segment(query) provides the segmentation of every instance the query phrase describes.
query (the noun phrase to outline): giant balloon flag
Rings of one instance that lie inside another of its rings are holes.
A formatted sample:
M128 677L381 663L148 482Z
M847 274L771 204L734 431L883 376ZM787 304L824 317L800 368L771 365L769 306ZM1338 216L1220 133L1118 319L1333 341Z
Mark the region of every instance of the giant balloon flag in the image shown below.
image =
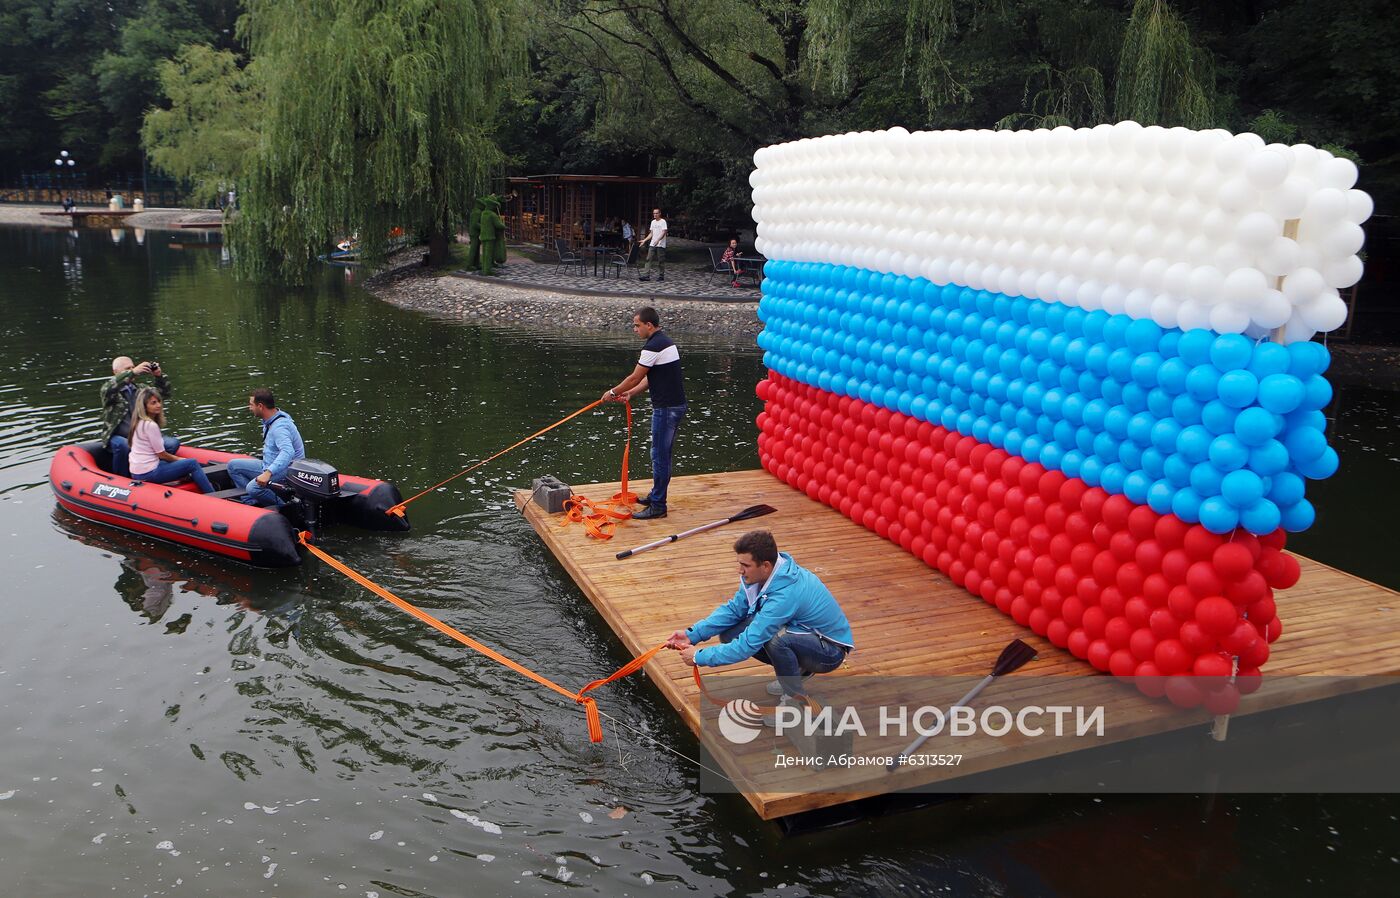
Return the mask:
M1284 549L1285 537L1314 523L1305 481L1331 476L1339 460L1325 438L1329 353L1313 336L1342 325L1347 309L1338 292L1361 276L1362 225L1373 209L1351 162L1309 146L1266 145L1256 135L1123 124L1085 129L845 134L762 148L751 180L759 250L769 257L759 312L768 378L760 384L759 453L769 472L909 551L1052 643L1177 704L1228 713L1253 684L1282 630L1272 594L1297 582L1299 565Z

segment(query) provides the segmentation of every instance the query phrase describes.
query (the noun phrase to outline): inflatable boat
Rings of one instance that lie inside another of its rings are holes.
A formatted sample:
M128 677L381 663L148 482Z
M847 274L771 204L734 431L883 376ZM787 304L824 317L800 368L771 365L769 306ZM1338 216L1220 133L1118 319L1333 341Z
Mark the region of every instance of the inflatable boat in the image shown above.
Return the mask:
M304 529L317 534L323 525L344 524L377 531L408 531L408 519L386 513L402 499L392 483L341 474L323 461L299 458L289 469L287 486L274 485L287 501L277 509L242 504L243 490L234 487L227 471L228 460L250 456L182 446L177 455L197 460L217 491L205 495L189 480L168 484L149 483L110 472L110 453L97 441L60 447L51 460L49 481L60 506L84 519L225 556L254 565L273 567L300 564L297 531Z

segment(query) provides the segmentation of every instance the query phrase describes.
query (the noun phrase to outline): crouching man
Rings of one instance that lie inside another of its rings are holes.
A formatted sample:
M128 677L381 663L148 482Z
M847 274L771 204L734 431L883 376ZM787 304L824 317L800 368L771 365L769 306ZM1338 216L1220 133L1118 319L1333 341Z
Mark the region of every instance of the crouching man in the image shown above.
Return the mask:
M737 663L752 657L773 667L778 679L768 686L768 693L806 702L805 682L810 676L836 670L854 648L852 632L845 614L829 590L816 575L798 565L789 554L779 552L774 538L769 531L753 531L742 536L734 545L741 581L734 597L688 629L675 631L666 644L677 650L688 665L716 667ZM703 648L698 645L717 635L721 644Z

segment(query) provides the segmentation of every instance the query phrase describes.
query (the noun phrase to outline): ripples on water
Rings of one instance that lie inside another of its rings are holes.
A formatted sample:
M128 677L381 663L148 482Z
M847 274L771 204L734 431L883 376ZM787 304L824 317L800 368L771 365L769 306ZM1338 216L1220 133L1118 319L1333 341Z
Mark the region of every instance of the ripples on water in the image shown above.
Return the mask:
M1370 798L1326 803L1327 824L1307 801L1223 800L1205 818L1194 799L986 798L784 841L737 797L700 797L693 765L608 721L603 748L588 745L580 711L431 632L311 561L296 570L256 570L89 524L56 509L45 478L54 448L95 435L98 390L114 353L159 359L172 377L171 429L192 444L251 451L261 436L243 404L251 386L273 385L317 457L400 484L407 494L590 401L631 367L637 347L624 325L608 339L447 323L390 308L354 288L338 270L307 291L274 290L233 283L218 248L170 248L191 236L153 232L113 245L108 233L0 229L0 344L9 369L0 376L0 529L8 600L0 656L0 869L12 894L433 895L543 893L578 887L609 894L656 890L707 894L1080 893L1102 887L1101 874L1079 862L1074 844L1114 844L1115 870L1163 864L1163 840L1195 860L1228 861L1238 882L1269 886L1271 868L1246 861L1297 843L1322 873L1387 865L1395 828ZM588 416L415 504L408 536L334 532L328 544L339 557L444 620L564 684L583 683L627 660L616 639L514 510L508 491L546 472L576 483L616 477L622 425L616 408ZM682 335L691 411L676 447L679 474L753 467L757 350ZM667 748L693 756L696 742L642 678L610 686L601 707ZM1394 396L1375 393L1342 414L1344 461L1393 465ZM648 469L644 414L633 469ZM1161 877L1200 892L1198 876Z

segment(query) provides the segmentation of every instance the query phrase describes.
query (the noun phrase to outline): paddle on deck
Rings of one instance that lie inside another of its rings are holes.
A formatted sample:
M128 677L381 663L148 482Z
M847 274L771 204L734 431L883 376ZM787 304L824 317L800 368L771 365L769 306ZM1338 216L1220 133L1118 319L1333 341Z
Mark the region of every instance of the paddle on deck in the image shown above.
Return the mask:
M1036 650L1021 640L1017 639L1004 648L994 666L992 672L981 681L956 703L952 707L966 706L997 677L1011 672L1019 668L1037 656ZM905 748L887 767L887 771L894 771L933 734L921 736Z
M621 552L616 555L617 560L624 559L636 554L674 542L686 537L719 527L730 523L749 519L769 514L777 511L774 507L764 504L760 504L748 508L730 517L703 525L681 533L672 535L654 542Z

